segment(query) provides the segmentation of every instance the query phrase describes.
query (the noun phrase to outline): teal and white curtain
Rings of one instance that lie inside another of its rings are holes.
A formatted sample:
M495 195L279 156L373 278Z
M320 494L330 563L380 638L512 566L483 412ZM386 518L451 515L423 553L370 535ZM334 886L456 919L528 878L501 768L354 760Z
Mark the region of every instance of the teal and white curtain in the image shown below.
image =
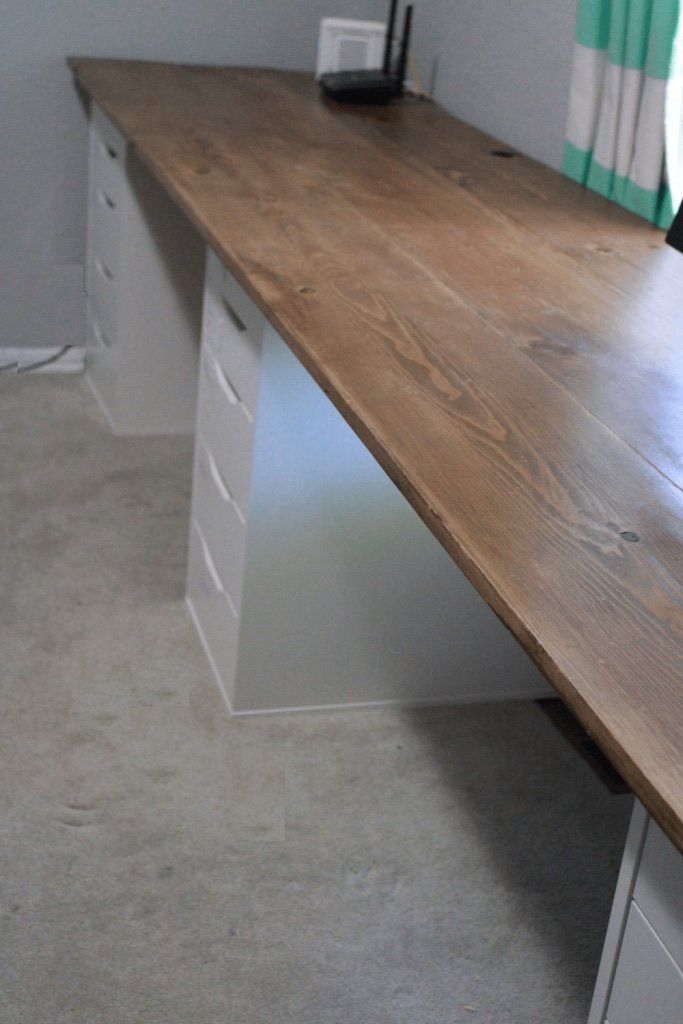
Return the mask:
M580 0L563 169L568 176L663 227L668 227L673 217L674 201L681 202L683 170L683 121L681 47L678 37L681 0Z

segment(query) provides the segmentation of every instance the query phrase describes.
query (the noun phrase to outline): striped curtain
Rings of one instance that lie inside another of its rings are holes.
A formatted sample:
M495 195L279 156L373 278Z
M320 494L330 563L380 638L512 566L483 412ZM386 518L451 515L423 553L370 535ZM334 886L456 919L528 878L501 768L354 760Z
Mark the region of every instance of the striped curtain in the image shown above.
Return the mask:
M661 226L668 227L673 219L673 201L666 168L666 137L680 131L680 126L667 125L667 112L679 106L675 94L680 81L676 74L676 41L679 22L680 0L580 0L563 169L568 176Z

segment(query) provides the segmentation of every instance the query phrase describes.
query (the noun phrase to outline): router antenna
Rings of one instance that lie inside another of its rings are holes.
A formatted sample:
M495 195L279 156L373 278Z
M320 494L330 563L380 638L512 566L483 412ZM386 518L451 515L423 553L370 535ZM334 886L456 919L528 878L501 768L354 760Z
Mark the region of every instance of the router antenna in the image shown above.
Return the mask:
M405 79L410 40L413 5L411 4L406 7L405 11L404 24L399 63L396 76L397 80L396 84L398 94L403 91Z
M384 74L389 75L391 71L391 57L392 53L394 29L398 0L390 0L390 8L385 41L385 47L383 65L383 70Z

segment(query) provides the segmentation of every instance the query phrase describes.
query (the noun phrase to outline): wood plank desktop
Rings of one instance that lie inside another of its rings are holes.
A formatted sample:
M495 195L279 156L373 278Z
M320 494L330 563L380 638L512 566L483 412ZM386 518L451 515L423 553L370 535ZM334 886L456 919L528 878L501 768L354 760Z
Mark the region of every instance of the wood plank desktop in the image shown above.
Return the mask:
M106 112L314 377L452 557L534 659L675 844L683 849L683 260L664 246L662 233L551 171L510 151L429 104L406 101L377 111L324 104L309 75L256 69L194 67L123 61L72 59L76 79Z

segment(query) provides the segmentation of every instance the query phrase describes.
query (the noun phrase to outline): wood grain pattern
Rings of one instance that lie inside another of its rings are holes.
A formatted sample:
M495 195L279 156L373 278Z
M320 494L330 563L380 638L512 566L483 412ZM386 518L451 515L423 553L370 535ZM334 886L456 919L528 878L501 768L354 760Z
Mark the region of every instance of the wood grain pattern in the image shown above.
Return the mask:
M662 233L524 157L493 157L500 145L428 105L406 103L378 111L345 109L322 103L309 76L274 71L197 68L135 62L73 60L76 78L108 114L268 317L472 582L518 638L673 841L683 849L683 375L683 258L664 247Z

